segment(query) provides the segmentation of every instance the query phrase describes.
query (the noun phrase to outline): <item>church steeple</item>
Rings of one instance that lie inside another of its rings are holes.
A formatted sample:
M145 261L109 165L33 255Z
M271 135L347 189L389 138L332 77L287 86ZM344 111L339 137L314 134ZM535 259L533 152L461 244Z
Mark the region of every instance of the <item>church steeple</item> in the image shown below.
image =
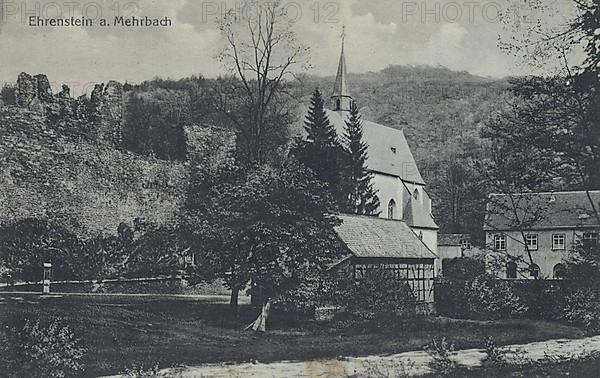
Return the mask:
M341 36L342 42L341 51L337 73L332 96L331 95L332 105L332 109L336 111L349 111L352 100L350 93L348 92L346 79L347 71L344 52L345 36L346 38L345 29L345 25Z

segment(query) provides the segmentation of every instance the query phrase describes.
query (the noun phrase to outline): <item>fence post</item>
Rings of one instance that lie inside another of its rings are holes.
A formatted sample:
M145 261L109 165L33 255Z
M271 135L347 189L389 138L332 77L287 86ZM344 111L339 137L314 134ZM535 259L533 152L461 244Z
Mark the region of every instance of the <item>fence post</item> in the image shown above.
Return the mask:
M50 284L52 273L52 264L50 263L44 263L43 266L44 267L43 272L43 283L42 294L50 294Z

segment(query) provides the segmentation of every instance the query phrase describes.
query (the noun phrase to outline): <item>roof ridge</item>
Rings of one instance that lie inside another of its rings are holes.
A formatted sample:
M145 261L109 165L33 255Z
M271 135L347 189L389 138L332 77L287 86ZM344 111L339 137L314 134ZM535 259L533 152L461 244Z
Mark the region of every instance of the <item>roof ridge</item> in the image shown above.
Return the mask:
M588 190L566 191L544 192L536 192L514 193L490 193L489 196L501 196L516 195L514 196L520 195L518 196L525 195L554 195L577 194L582 194L587 192L594 193L600 193L600 189L594 189L592 190Z
M370 219L374 219L384 221L395 222L399 222L404 223L408 225L404 220L399 219L395 219L383 218L379 216L375 215L366 215L347 213L339 213L340 216L348 216L358 218Z
M379 123L375 121L363 118L362 121L364 122L368 122L375 125L389 129L402 133L403 137L404 135L403 128L397 128ZM336 114L344 121L339 111L332 110L330 109L325 109L329 112L335 113Z

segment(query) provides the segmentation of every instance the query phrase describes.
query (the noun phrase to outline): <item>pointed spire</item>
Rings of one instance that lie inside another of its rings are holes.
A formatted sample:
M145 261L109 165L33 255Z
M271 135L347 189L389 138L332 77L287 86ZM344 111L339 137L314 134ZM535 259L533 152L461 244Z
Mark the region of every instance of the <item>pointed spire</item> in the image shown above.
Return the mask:
M343 26L343 30L341 36L341 51L336 78L334 86L333 93L331 97L333 110L349 111L352 98L349 92L348 92L346 79L347 71L344 52L345 39L346 35L345 30L345 26Z

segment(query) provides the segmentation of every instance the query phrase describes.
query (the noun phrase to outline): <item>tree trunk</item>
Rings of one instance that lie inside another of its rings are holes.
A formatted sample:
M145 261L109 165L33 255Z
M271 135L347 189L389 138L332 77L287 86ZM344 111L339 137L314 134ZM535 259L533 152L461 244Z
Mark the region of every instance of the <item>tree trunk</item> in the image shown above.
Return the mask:
M236 309L237 309L238 305L239 289L237 288L233 288L231 291L230 303L229 303L231 308Z
M260 332L264 333L266 330L266 323L269 313L271 304L271 300L269 298L262 306L261 312L255 321L249 325L246 329L251 329L256 332Z

